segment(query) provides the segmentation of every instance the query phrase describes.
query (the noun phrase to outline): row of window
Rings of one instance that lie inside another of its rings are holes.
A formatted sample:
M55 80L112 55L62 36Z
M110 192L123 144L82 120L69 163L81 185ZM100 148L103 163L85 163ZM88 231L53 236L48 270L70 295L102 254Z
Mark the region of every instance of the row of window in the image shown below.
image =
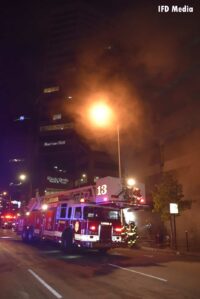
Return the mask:
M103 207L89 206L77 206L73 208L69 206L69 208L66 203L64 203L58 208L56 218L59 219L83 219L98 220L102 221L119 220L120 218L120 214L118 209L108 209Z

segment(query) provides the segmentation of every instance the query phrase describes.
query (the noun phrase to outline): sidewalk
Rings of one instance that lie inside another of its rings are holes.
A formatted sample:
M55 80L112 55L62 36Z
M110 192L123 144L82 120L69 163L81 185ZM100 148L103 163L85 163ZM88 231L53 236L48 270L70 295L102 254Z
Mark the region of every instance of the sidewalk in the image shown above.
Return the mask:
M192 251L194 250L188 251L184 248L179 248L175 249L171 248L168 246L162 246L158 244L156 244L152 242L138 242L138 247L142 249L156 252L167 253L177 255L184 255L191 256L200 257L200 251Z

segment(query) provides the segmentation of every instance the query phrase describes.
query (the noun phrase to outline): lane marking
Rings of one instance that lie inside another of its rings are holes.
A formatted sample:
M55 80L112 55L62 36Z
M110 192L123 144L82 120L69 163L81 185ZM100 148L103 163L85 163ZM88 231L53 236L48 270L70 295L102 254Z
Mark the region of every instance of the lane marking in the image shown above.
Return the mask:
M42 251L42 253L47 254L61 253L60 252L60 250L45 250L47 251Z
M162 278L151 275L141 272L130 269L129 269L122 267L119 266L114 264L107 264L113 267L117 268L131 272L144 276L152 278L165 282L167 282L167 280Z
M57 298L62 298L62 295L61 295L49 285L32 270L30 269L28 269L28 272L32 274L40 283L44 286Z

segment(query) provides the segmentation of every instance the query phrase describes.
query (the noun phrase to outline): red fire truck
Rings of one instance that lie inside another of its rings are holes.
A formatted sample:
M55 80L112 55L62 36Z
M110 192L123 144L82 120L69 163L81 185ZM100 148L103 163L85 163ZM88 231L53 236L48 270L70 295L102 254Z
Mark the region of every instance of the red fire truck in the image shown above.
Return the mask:
M70 250L75 247L98 249L104 251L114 247L124 246L123 230L124 224L124 217L122 211L122 207L127 201L122 194L122 187L118 178L107 177L98 180L95 185L89 186L85 186L51 195L47 195L41 198L34 198L30 200L28 207L28 211L25 216L20 216L17 220L17 232L21 234L23 240L30 242L36 239L48 239L60 243L65 250Z
M85 202L87 197L86 194L91 194L88 187L87 187L56 194L55 196L47 196L42 198L42 200L36 199L32 199L32 207L26 214L18 219L18 226L17 230L21 235L23 240L30 242L36 239L48 239L61 244L64 250L68 251L74 248L74 247L98 249L100 251L105 251L111 248L121 246L122 244L121 230L122 230L120 209L107 206L103 206L99 205L94 202Z

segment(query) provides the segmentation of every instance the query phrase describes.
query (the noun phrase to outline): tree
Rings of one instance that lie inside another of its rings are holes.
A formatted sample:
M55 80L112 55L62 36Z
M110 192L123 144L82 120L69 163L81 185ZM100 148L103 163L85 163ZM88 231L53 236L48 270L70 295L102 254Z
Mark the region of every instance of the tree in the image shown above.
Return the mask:
M164 173L162 176L161 181L157 186L156 184L154 191L152 192L154 211L159 213L161 217L162 220L165 221L170 219L169 204L172 203L177 203L180 210L184 205L184 201L182 200L184 196L182 190L182 186L178 181L172 174L168 173Z

